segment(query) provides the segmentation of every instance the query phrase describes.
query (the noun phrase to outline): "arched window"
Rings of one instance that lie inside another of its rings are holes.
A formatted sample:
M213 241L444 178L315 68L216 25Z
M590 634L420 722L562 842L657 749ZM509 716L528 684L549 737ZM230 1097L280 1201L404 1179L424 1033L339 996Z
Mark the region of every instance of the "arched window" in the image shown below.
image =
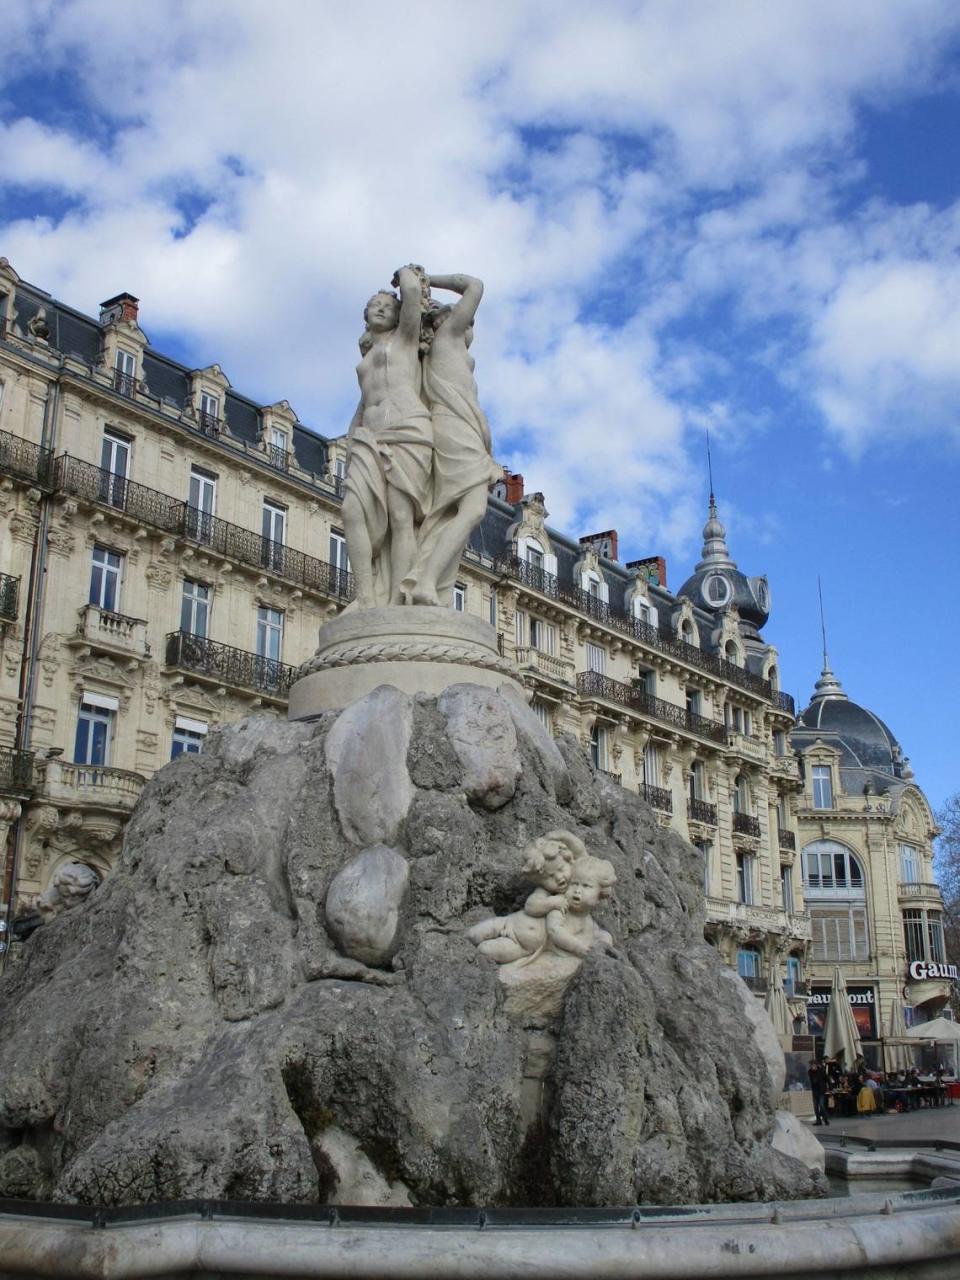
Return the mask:
M789 998L799 994L798 988L802 980L802 966L800 958L795 954L791 953L787 958L787 973L785 983L785 990Z
M727 661L734 665L740 665L739 650L734 640L727 640L725 647L725 657Z
M747 785L746 779L743 774L738 774L735 780L732 800L734 813L743 814L748 813L749 807Z
M850 850L836 841L820 840L805 846L802 857L805 901L810 913L814 961L824 963L866 960L869 955L865 879L862 866Z
M753 947L743 947L737 953L737 971L751 989L760 989L761 969L762 960L760 951Z
M777 667L774 665L769 668L767 677L772 689L776 692L779 688L779 675Z
M697 631L693 623L689 619L685 619L681 625L681 637L684 642L694 647L698 646L698 638Z

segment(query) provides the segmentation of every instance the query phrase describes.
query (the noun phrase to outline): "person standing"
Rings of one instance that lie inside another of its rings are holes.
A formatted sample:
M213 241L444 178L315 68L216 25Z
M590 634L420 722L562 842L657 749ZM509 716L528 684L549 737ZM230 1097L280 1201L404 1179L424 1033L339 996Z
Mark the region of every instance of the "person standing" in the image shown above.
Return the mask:
M813 1099L815 1118L815 1126L825 1125L829 1127L829 1121L827 1117L827 1076L822 1060L812 1060L808 1068L808 1076Z

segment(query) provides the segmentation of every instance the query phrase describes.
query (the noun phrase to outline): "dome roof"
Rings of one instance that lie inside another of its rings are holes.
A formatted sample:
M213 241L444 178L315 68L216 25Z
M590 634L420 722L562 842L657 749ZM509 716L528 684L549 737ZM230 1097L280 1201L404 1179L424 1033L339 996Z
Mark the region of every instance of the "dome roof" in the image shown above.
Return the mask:
M770 610L769 588L765 577L750 578L741 572L731 557L725 540L726 534L725 528L719 518L715 498L711 492L708 517L703 529L703 544L702 557L693 574L677 591L677 595L688 599L696 606L718 613L732 606L736 607L741 619L752 633L766 623Z
M904 757L900 745L887 725L872 712L849 699L827 662L816 685L814 697L798 718L798 728L802 727L821 737L838 739L837 744L843 753L842 765L856 768L877 769L897 777L903 776Z

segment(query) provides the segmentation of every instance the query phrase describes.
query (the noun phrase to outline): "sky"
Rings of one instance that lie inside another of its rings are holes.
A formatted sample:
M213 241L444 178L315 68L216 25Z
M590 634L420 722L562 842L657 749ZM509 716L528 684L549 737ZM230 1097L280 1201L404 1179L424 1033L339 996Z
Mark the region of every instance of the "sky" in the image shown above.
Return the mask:
M0 65L0 250L24 278L88 314L120 290L137 294L150 343L194 368L218 361L236 389L266 404L288 398L305 424L329 436L343 433L357 401L355 368L364 301L404 262L481 276L486 286L473 353L498 457L546 495L551 524L575 536L616 527L623 560L662 553L675 589L697 561L708 492L705 439L710 432L716 493L732 554L747 574L768 573L774 609L764 635L780 649L783 685L806 704L822 662L816 578L822 581L831 664L850 695L891 725L934 807L960 788L955 742L960 718L957 489L960 478L960 7L948 0L648 0L517 0L479 5L281 0L128 1L5 0Z

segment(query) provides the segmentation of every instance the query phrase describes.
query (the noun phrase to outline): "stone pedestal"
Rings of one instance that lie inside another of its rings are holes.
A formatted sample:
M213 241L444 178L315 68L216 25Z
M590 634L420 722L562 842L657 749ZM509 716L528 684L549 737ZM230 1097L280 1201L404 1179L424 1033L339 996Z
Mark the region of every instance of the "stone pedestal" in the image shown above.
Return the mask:
M409 694L422 693L436 697L452 684L470 683L496 689L508 683L523 693L514 667L498 652L497 634L490 625L477 618L447 608L424 606L393 606L367 610L348 609L321 628L318 647L313 657L300 668L299 677L290 690L288 720L304 720L328 710L339 710L382 685L391 685Z

